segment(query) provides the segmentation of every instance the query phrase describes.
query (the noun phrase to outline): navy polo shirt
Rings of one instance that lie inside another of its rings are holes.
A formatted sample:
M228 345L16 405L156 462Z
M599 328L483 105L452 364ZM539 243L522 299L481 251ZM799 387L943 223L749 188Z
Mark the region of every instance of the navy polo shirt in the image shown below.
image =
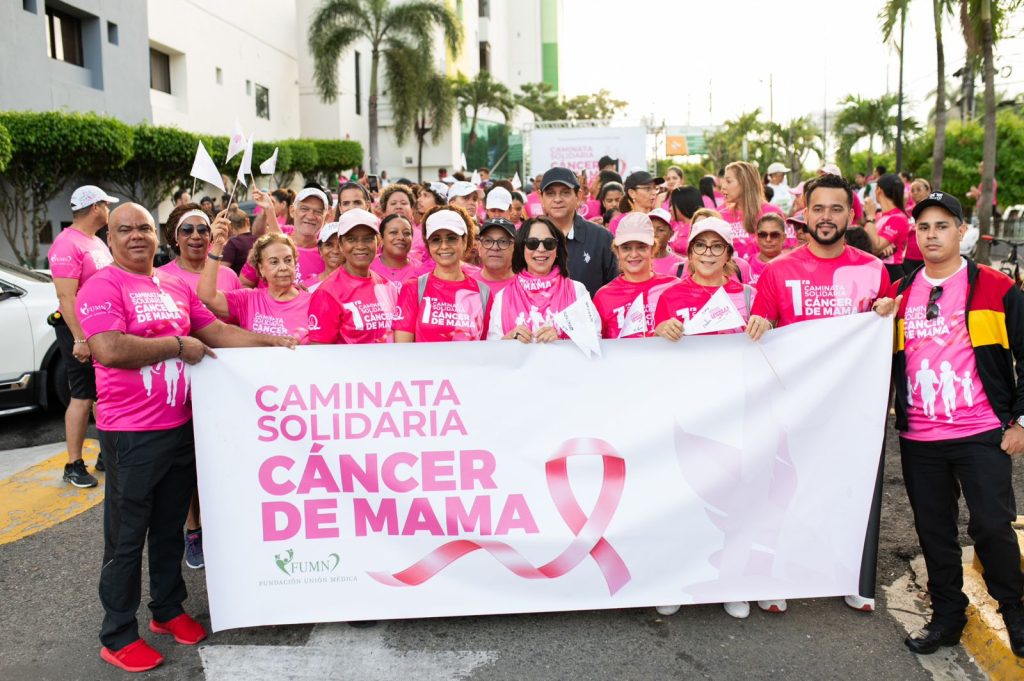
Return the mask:
M617 260L611 249L612 243L612 234L602 227L586 220L577 213L567 242L568 252L568 266L570 278L583 284L593 298L601 287L615 279L619 273Z

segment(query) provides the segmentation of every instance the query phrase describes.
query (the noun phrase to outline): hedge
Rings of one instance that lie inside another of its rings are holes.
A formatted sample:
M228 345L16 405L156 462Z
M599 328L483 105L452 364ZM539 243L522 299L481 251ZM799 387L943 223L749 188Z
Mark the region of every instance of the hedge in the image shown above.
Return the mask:
M0 172L4 172L3 171L11 160L13 148L10 135L5 126L0 125Z

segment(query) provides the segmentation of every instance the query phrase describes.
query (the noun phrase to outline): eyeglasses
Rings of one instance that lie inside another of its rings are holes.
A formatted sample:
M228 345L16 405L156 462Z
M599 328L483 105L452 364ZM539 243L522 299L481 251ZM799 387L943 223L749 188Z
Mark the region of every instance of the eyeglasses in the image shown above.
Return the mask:
M928 300L926 311L926 320L933 320L941 314L941 310L937 302L943 293L943 286L934 286L931 290Z
M184 224L178 227L178 231L186 236L190 236L195 232L201 235L209 235L211 232L210 227L204 224L196 225Z
M757 232L758 239L770 240L779 239L783 238L784 234L783 232L770 232L761 231Z
M511 246L513 242L511 239L502 238L498 239L488 238L479 239L479 243L487 250L498 250L500 251L505 250Z
M696 241L691 244L691 247L696 255L703 255L709 251L713 256L719 256L726 252L726 244L722 242L716 242L712 244L708 244L702 241Z
M557 248L558 241L554 238L548 237L550 238L541 239L530 237L524 241L525 248L532 251L537 250L543 244L544 250L553 251Z
M463 238L455 235L432 235L428 241L428 245L435 247L455 245Z
M346 235L342 237L342 241L349 245L374 245L376 242L377 236L364 236L360 237L356 236Z

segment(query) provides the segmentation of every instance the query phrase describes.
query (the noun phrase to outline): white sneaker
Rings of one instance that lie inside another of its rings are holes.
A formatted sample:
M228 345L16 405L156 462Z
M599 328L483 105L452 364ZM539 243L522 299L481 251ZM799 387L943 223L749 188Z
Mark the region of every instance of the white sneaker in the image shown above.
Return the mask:
M750 613L749 603L745 601L739 602L727 602L722 604L726 612L732 617L739 619L744 619L748 617Z
M844 598L846 604L852 609L864 612L873 612L875 609L875 599L871 598L865 598L858 595L847 595Z
M787 609L787 602L783 599L776 600L761 600L757 601L758 607L765 612L776 613L784 613Z
M672 615L679 611L681 607L680 605L666 605L664 606L657 606L656 610L659 615L668 616Z

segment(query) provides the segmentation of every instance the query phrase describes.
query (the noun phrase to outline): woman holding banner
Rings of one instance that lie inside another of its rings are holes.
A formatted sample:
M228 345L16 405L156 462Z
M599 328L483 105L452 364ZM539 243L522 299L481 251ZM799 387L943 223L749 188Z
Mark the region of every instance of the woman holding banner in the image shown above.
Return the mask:
M399 297L399 306L401 313L394 323L395 342L473 341L483 339L486 330L490 293L490 287L465 273L463 264L470 224L469 216L464 211L438 206L427 215L423 227L424 239L434 266L432 271L404 282Z
M569 337L554 322L554 316L581 300L591 318L597 320L599 316L584 285L569 278L567 241L565 236L549 218L541 216L527 220L516 234L513 247L512 266L516 276L512 283L496 294L492 304L487 339L519 340L526 344L534 342L545 343ZM592 333L600 335L596 325Z
M594 302L601 319L603 338L625 338L648 337L654 335L654 311L663 292L678 282L675 276L653 272L653 256L655 243L666 244L670 230L664 221L663 234L659 241L651 216L636 211L625 215L620 222L613 241L613 250L619 262L621 274L598 291ZM655 209L663 213L668 214L662 209Z

